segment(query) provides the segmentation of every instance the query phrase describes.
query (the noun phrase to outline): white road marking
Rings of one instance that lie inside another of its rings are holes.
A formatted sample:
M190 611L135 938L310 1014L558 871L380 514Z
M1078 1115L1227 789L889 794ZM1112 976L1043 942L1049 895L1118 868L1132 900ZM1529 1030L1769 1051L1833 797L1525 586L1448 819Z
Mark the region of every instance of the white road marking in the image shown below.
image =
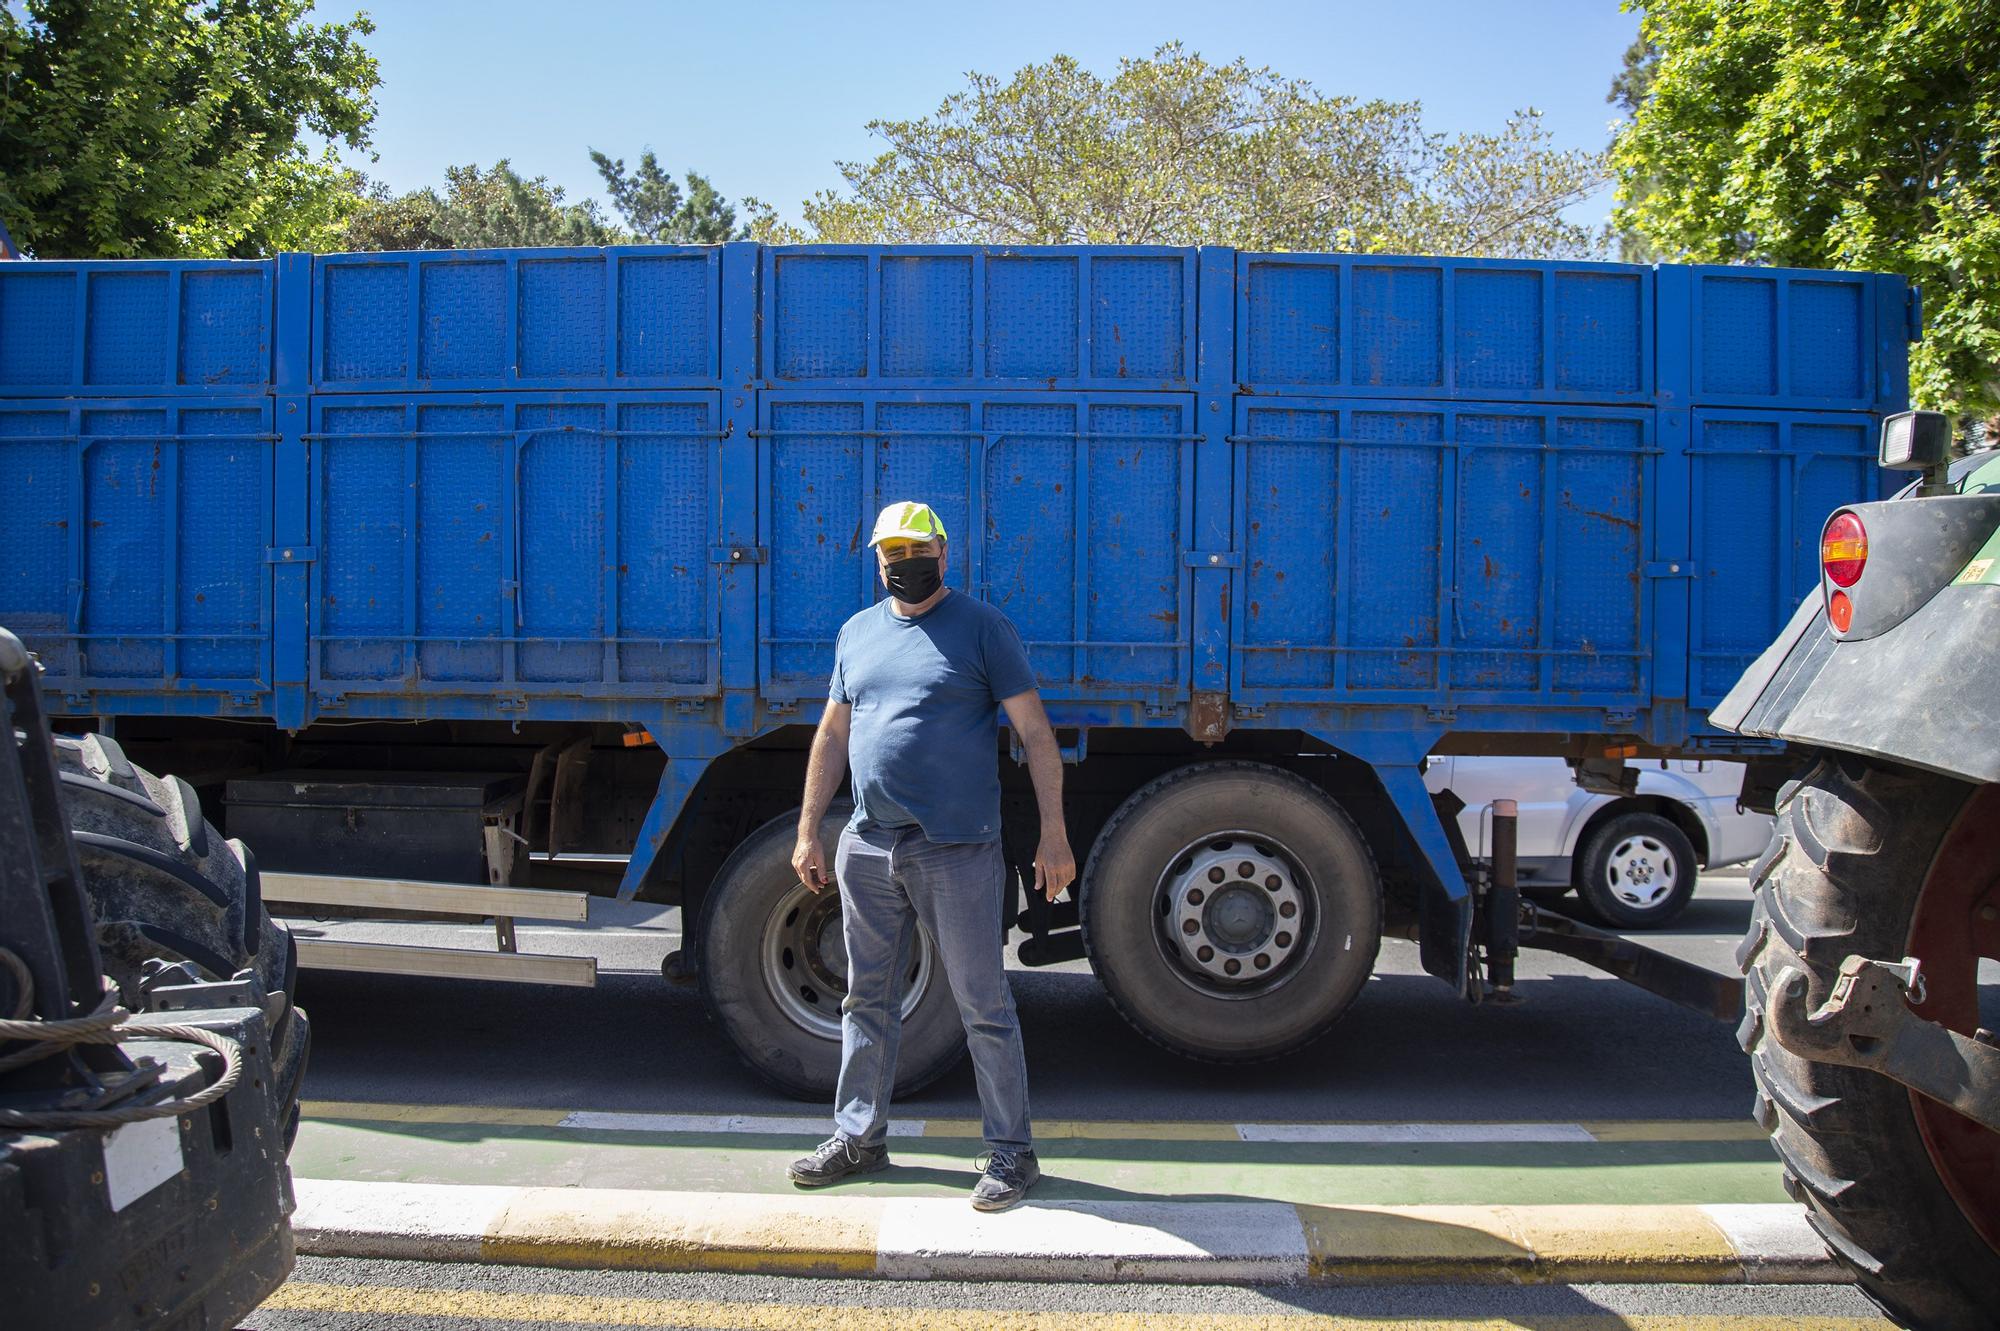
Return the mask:
M580 1111L568 1114L557 1125L564 1128L659 1133L825 1136L833 1131L828 1116L693 1115L603 1111ZM926 1120L892 1120L887 1131L890 1137L923 1137Z

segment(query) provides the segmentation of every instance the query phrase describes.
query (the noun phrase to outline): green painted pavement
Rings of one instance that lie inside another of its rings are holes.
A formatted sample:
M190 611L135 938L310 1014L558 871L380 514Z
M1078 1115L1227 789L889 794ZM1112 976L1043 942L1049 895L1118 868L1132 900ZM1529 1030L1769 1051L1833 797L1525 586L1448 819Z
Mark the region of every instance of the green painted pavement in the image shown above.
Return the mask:
M1045 1176L1036 1193L1047 1200L1125 1199L1246 1200L1372 1205L1459 1204L1463 1205L1747 1203L1786 1201L1775 1159L1762 1141L1620 1141L1616 1142L1351 1145L1171 1140L1061 1139L1037 1148ZM295 1176L339 1180L649 1189L741 1193L790 1192L784 1166L817 1143L815 1137L582 1130L530 1124L433 1123L308 1119L290 1155ZM979 1141L928 1137L891 1139L893 1170L841 1186L842 1195L906 1196L957 1195L974 1182Z

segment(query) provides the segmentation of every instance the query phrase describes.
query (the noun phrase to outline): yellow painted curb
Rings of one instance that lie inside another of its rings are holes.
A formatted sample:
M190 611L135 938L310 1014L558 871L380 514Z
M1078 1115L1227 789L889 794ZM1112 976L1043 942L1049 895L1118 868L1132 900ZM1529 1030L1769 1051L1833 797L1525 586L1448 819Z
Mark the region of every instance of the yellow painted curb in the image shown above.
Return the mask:
M482 1261L550 1266L663 1270L748 1271L785 1274L873 1275L883 1201L864 1197L824 1198L731 1194L663 1193L601 1189L522 1188L490 1222L481 1244Z
M1737 1283L1745 1279L1742 1259L1717 1225L1697 1207L1550 1206L1522 1207L1470 1206L1322 1206L1301 1204L1296 1207L1306 1240L1309 1276L1332 1281L1576 1282L1607 1281L1697 1283Z

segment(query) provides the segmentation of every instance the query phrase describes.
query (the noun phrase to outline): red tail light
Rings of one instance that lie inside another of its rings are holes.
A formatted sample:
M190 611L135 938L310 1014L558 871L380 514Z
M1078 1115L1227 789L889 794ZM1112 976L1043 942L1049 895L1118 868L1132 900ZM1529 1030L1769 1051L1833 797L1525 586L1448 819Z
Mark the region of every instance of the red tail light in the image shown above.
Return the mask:
M1859 517L1851 512L1839 512L1829 521L1823 531L1821 552L1823 569L1827 578L1838 587L1852 587L1862 575L1868 556L1868 541L1866 531Z
M1836 631L1844 633L1851 629L1853 617L1853 605L1846 592L1836 590L1831 594L1828 607L1829 620Z

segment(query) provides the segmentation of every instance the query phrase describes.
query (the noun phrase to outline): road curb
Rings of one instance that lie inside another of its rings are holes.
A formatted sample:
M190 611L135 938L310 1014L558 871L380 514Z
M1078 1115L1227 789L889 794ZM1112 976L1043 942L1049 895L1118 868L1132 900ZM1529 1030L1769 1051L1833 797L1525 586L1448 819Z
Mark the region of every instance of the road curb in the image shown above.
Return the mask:
M1138 1200L1033 1203L996 1216L977 1213L963 1200L391 1183L298 1179L294 1227L301 1255L607 1268L917 1279L1382 1283L1826 1283L1846 1280L1796 1207L1779 1204L1648 1206L1317 1206L1275 1202Z

